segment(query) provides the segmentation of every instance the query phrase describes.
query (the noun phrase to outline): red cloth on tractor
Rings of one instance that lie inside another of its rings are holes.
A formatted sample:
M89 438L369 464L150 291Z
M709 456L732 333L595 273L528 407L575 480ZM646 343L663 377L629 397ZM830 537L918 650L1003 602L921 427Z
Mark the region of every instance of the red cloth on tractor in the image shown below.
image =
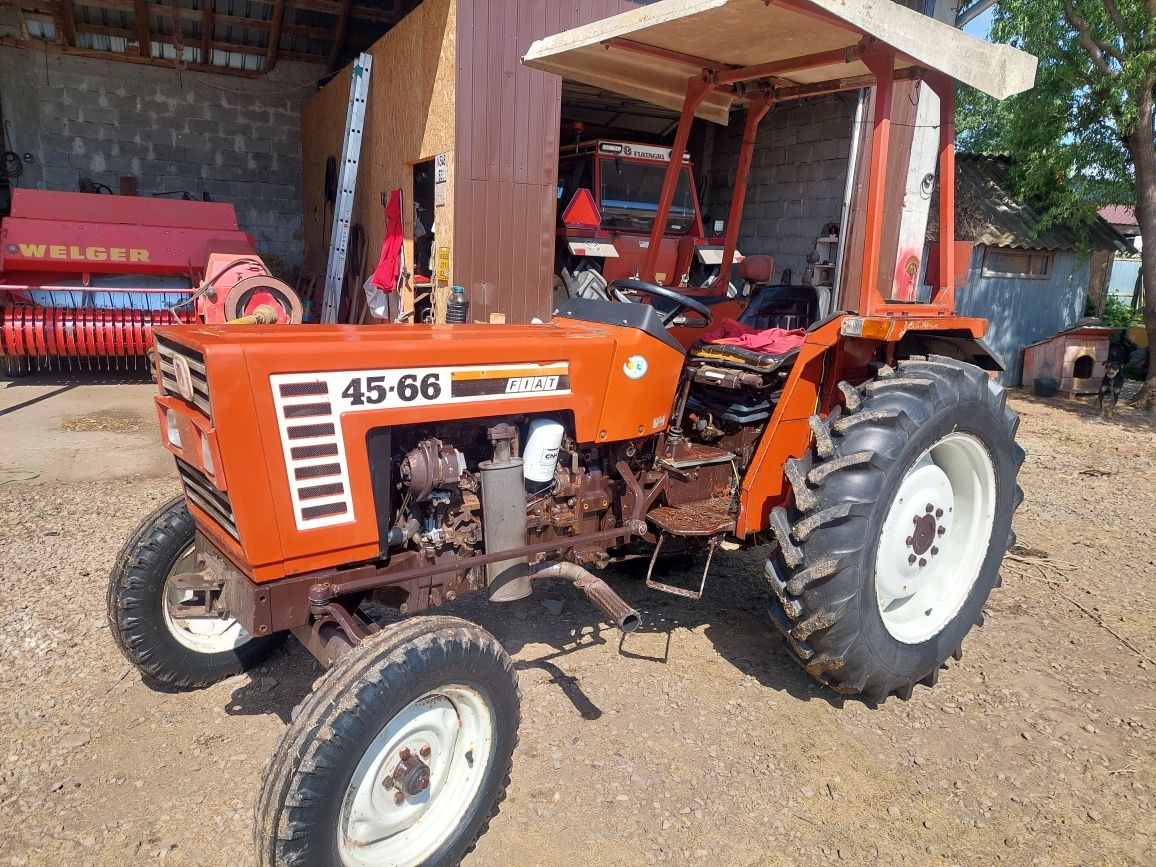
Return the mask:
M729 318L724 320L719 328L706 335L702 341L710 344L735 346L776 355L784 354L800 347L805 342L806 334L804 329L787 330L779 328L757 330L735 320Z
M401 209L401 189L393 190L385 208L386 228L379 262L371 278L371 283L386 293L394 291L397 285L400 272L400 257L403 239L403 227Z

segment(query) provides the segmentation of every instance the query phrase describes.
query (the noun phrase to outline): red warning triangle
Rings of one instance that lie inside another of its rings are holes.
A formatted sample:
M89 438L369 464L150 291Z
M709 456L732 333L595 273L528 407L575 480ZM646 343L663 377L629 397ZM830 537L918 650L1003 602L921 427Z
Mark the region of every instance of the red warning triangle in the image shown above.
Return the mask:
M597 230L601 222L601 215L590 189L580 188L576 192L563 213L562 219L563 223L567 228L576 229Z

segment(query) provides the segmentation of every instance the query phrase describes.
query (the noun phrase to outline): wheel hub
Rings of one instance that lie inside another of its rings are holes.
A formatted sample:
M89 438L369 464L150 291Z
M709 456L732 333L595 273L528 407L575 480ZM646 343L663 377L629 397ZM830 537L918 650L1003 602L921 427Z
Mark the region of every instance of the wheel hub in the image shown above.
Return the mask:
M927 456L915 465L901 484L884 527L878 558L876 580L880 595L890 600L909 598L920 590L940 561L944 540L951 527L954 508L954 497L950 481L945 473Z
M383 778L382 784L388 788L395 788L403 796L414 796L418 795L429 787L431 774L431 768L419 758L413 754L408 747L402 747L399 753L400 760L394 769L392 773ZM431 748L427 745L423 745L419 751L423 757L431 756Z
M914 518L915 529L909 544L916 555L923 555L931 547L936 535L937 526L935 517L930 513ZM940 517L943 515L942 510L937 510Z
M489 709L475 691L461 686L442 688L413 702L387 723L363 757L348 790L339 823L339 850L343 867L369 867L422 863L425 856L460 818L480 784L485 767L478 750L487 746L491 722Z
M893 637L906 644L919 644L940 632L958 613L979 574L990 542L995 512L996 487L994 465L986 446L976 435L953 431L934 443L906 473L889 508L881 531L875 562L875 589L882 622Z

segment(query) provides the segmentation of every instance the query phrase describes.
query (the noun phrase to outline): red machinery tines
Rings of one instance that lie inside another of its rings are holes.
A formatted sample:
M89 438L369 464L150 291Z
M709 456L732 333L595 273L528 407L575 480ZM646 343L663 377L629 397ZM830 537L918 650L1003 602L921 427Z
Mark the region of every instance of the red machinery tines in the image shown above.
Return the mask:
M21 189L13 192L12 211L0 227L0 356L21 357L47 365L81 358L114 365L116 360L142 358L151 352L153 326L198 322L222 323L250 312L254 304L271 302L285 313L281 321L300 321L300 306L289 287L272 277L254 250L252 238L239 229L234 208L230 204L42 191Z

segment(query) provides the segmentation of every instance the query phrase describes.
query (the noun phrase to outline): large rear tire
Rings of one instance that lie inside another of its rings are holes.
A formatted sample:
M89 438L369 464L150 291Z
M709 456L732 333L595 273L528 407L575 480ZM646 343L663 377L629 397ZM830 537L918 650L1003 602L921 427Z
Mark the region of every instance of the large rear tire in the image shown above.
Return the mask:
M245 671L265 660L284 640L285 633L254 639L234 620L183 620L172 615L169 601L176 601L170 578L195 568L195 524L182 495L161 505L143 521L121 550L110 576L107 600L109 627L124 656L149 678L180 690L202 688Z
M846 406L825 419L811 418L814 442L804 458L790 460L785 468L794 493L794 509L776 508L771 517L778 544L765 571L773 591L772 620L807 671L830 688L878 702L894 692L907 699L916 683L933 686L947 657L960 658L963 638L982 620L982 609L991 590L999 584L999 568L1007 548L1014 542L1011 519L1023 496L1015 480L1025 454L1014 440L1019 418L1006 404L1006 392L980 369L942 356L899 362L899 374L884 366L876 379L859 388L840 383Z
M268 768L256 811L255 839L260 867L405 867L409 865L456 865L475 846L504 799L519 722L519 693L511 661L495 638L475 624L453 617L416 617L388 627L361 642L320 680L286 731Z

